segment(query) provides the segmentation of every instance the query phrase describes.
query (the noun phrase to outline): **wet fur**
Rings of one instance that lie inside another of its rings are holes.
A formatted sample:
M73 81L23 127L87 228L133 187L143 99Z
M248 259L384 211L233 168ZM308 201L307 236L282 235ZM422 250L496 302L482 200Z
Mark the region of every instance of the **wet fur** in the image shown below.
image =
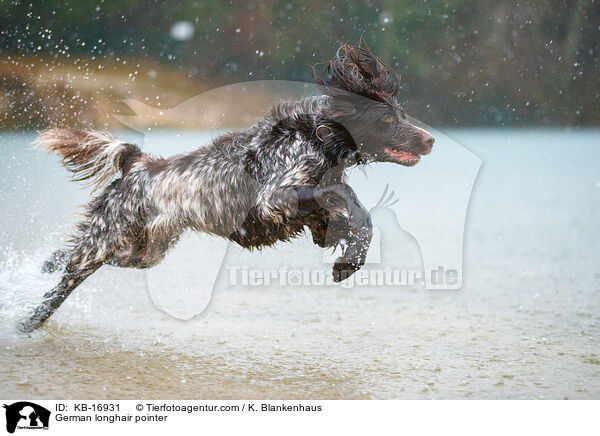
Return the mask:
M297 237L307 228L312 232L314 242L323 247L337 246L344 239L344 253L336 262L333 272L335 281L343 280L363 265L372 234L371 218L345 180L345 168L366 160L377 160L377 153L361 138L370 132L383 130L375 124L383 112L400 112L395 98L398 88L397 77L387 70L380 59L362 47L342 46L335 57L321 73L315 71L315 80L325 95L277 104L252 128L223 134L208 145L190 153L164 158L153 157L143 153L137 146L120 141L106 131L84 132L72 129L50 129L40 135L37 142L39 148L58 154L75 180L89 183L99 190L86 207L84 217L73 233L68 247L55 253L44 266L44 270L53 271L65 264L62 279L23 325L21 330L30 331L43 323L82 281L104 264L145 269L158 264L187 228L223 237L250 249L268 246ZM405 126L405 144L408 148L416 133ZM389 130L390 137L377 140L392 142L398 139L396 130ZM317 129L327 134L318 136Z

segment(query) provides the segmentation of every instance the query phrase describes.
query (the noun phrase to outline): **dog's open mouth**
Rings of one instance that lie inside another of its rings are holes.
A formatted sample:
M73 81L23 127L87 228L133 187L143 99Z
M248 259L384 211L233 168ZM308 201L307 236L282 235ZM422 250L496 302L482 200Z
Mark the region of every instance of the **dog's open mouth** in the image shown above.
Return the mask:
M416 164L420 161L420 156L406 151L396 150L389 148L385 148L384 151L388 157L389 157L394 161L399 163L405 166L412 166Z

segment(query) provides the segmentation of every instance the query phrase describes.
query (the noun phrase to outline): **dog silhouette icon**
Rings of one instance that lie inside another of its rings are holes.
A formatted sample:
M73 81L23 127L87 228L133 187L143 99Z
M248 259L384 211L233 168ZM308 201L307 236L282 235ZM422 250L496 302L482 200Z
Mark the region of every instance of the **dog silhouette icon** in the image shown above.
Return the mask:
M43 428L48 429L51 412L43 407L34 403L22 401L8 405L4 404L3 406L6 410L6 428L8 433L14 433L17 427Z

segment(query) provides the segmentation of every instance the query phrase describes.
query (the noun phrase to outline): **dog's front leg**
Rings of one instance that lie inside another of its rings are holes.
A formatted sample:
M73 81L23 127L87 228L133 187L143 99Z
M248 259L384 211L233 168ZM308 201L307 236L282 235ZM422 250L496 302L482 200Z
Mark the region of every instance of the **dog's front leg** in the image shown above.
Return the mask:
M364 265L369 246L372 238L372 227L370 223L359 228L350 226L347 227L347 232L344 237L340 238L340 245L342 245L343 252L341 256L337 258L334 264L332 273L334 282L341 282L353 274ZM339 224L336 222L330 222L330 227L334 227L339 226L343 228L347 223L343 222Z
M343 253L336 261L333 268L333 277L335 282L343 281L363 266L373 233L371 219L368 211L361 203L352 189L347 184L336 184L322 187L297 189L298 201L298 208L301 213L310 213L312 218L309 227L313 235L313 241L320 246L335 246L339 244L343 247Z
M365 262L367 252L372 236L372 224L368 210L363 206L350 186L342 183L322 186L304 185L294 185L274 190L268 189L270 194L266 199L261 201L261 214L263 219L284 225L295 221L309 226L313 234L313 241L318 245L324 247L331 247L339 245L343 246L343 254L337 259L333 268L333 278L335 282L343 281L359 269Z

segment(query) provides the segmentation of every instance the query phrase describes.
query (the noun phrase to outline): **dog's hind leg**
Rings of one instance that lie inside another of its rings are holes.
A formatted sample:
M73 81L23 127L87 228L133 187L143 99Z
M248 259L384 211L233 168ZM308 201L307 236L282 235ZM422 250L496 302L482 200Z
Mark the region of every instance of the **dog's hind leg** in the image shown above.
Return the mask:
M85 279L99 268L103 263L97 262L89 264L81 264L72 260L66 264L65 271L59 284L53 289L44 295L44 300L39 304L30 317L19 326L22 332L31 332L43 324L58 308L76 287L80 285Z
M57 271L65 267L69 259L70 255L70 250L66 249L56 250L42 265L41 271L45 273L52 273Z
M107 187L103 193L93 199L88 206L86 219L79 223L72 238L72 249L69 253L69 258L59 284L45 295L43 300L28 319L21 326L22 331L29 332L43 324L45 320L53 314L75 288L79 285L91 274L113 257L115 253L124 247L131 238L131 234L136 234L138 229L143 228L139 215L123 207L124 201L124 193L118 189L120 183L116 180L111 186Z
M20 330L24 332L30 332L43 324L58 308L76 287L80 285L83 281L104 264L107 258L111 256L114 249L108 249L110 238L98 240L97 235L99 231L97 221L91 217L79 224L77 234L73 239L74 244L59 284L50 291L45 294L42 302L37 307L27 320L20 324ZM115 245L111 244L111 248Z
M20 325L20 330L24 332L30 332L43 324L59 307L75 288L107 261L115 253L117 235L109 231L105 237L99 238L103 229L110 230L113 226L107 224L106 219L98 220L97 217L92 216L78 225L78 232L73 239L74 246L70 254L61 279L58 285L44 295L44 298L27 320Z

